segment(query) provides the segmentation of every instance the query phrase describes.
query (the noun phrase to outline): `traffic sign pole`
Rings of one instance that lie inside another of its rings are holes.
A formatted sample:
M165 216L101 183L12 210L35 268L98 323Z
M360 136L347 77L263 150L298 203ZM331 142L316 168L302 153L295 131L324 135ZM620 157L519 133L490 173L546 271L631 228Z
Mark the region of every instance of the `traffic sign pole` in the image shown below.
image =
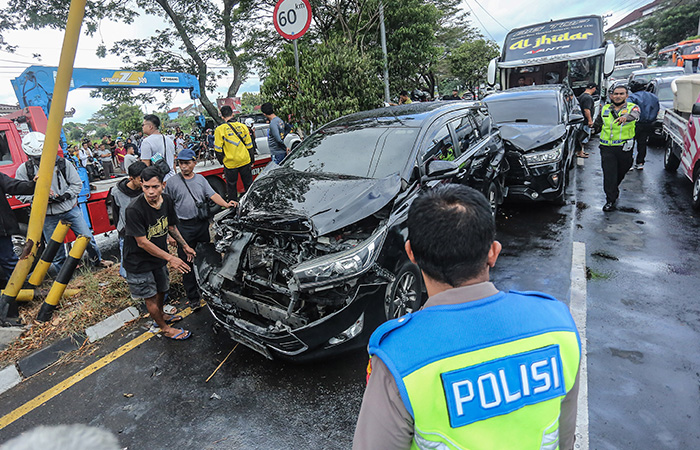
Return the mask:
M293 41L294 49L295 65L297 76L300 74L299 63L298 50L297 41L296 39Z

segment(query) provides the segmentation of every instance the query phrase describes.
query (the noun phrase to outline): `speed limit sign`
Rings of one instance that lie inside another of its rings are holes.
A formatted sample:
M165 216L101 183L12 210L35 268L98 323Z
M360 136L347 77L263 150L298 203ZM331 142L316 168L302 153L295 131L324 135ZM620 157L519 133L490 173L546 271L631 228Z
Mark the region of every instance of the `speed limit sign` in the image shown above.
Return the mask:
M308 0L281 0L276 3L273 15L273 19L274 25L278 33L283 37L290 40L294 40L303 36L310 26L312 17L310 4Z

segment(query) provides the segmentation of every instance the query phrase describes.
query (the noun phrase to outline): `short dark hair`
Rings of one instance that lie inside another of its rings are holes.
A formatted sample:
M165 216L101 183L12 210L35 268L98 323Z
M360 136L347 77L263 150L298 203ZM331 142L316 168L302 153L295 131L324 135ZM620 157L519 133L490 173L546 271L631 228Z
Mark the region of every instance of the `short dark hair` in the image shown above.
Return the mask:
M274 114L274 110L273 105L269 102L267 102L261 105L261 112L264 114L269 115Z
M150 180L155 177L162 183L164 180L164 174L155 166L148 166L141 172L141 177L143 182Z
M222 117L228 117L232 115L233 113L231 106L227 105L223 105L220 109L220 113Z
M586 89L590 89L595 88L597 89L598 87L597 83L593 82L591 82L586 85Z
M160 128L161 123L160 120L157 115L152 114L148 114L144 116L144 120L149 122L153 124L155 128Z
M400 90L399 96L407 96L409 95L408 91L404 90L402 90L401 92Z
M615 90L620 89L624 89L626 93L629 93L628 87L626 85L620 84L621 85L614 86L610 92L611 94L614 93Z
M143 171L148 167L144 162L140 161L137 161L133 163L128 167L128 175L131 177L135 178L141 176L142 176Z
M495 224L490 205L483 194L470 187L454 184L447 184L421 194L411 205L407 218L408 236L416 262L422 271L435 280L456 287L481 274L485 269L489 250L495 238Z

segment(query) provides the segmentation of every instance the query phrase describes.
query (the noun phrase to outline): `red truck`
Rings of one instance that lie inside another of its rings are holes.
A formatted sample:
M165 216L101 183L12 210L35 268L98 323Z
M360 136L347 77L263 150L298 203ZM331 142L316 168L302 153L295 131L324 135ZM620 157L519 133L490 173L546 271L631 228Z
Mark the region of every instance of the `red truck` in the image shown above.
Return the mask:
M690 75L677 78L672 82L672 89L674 93L674 111L666 110L663 121L663 131L666 138L666 148L664 158L664 167L669 171L676 171L680 166L683 173L693 183L692 198L691 202L694 209L700 209L700 75Z
M0 171L14 178L17 168L28 159L21 146L22 137L31 131L45 132L47 121L46 116L41 108L36 106L29 106L11 114L0 118ZM90 183L90 193L85 204L91 226L95 234L101 234L115 229L115 224L112 219L110 206L107 201L108 192L111 187L117 184L121 177L103 180ZM215 161L204 161L197 164L195 171L205 177L216 192L225 197L226 191L223 176L223 166ZM20 224L20 228L24 231L28 222L30 208L30 204L25 204L12 197L9 202ZM254 162L252 170L254 177L260 173L270 160L270 155L259 155ZM16 250L21 249L25 236L13 236L13 242ZM66 242L71 242L75 238L70 232ZM243 186L240 179L238 185L239 192L243 192ZM63 155L60 148L59 155Z

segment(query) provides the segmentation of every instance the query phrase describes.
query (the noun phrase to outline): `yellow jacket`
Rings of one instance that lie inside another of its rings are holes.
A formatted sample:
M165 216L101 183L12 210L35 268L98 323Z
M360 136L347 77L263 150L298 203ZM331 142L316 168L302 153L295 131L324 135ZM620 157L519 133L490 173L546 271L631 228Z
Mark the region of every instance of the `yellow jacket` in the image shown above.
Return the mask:
M227 122L217 127L215 131L215 140L214 147L216 152L223 152L223 163L226 168L231 169L241 167L252 162L251 161L249 150L252 149L252 141L247 126L239 122Z

